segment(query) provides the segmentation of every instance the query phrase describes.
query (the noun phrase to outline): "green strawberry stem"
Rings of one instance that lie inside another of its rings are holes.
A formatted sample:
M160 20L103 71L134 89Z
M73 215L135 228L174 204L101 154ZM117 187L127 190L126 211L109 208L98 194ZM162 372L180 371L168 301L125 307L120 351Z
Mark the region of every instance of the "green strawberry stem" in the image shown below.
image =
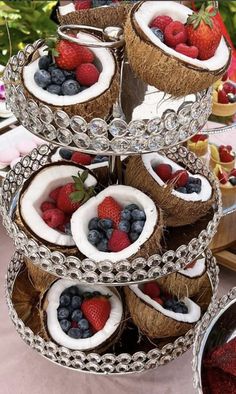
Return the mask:
M73 179L75 184L75 191L70 194L71 201L75 203L78 202L82 203L83 204L87 201L93 196L95 195L94 188L92 187L90 187L86 189L84 183L87 178L89 173L88 170L84 170L82 174L78 173L78 176L72 176Z
M56 49L56 44L58 40L53 36L49 36L45 42L45 45L48 47L44 49L44 51L48 51L48 54L51 54L53 56L58 56L59 54L57 50Z
M212 29L213 27L213 25L212 18L217 14L217 10L215 8L211 7L208 11L205 7L204 3L203 3L198 13L194 13L188 17L187 22L188 25L193 25L193 28L196 30L199 26L202 21Z

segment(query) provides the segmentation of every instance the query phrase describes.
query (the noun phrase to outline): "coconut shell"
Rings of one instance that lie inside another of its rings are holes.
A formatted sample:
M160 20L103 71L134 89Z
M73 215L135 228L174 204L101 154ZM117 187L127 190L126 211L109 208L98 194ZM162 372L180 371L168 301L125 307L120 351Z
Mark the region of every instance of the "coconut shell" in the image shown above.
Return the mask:
M171 318L166 316L152 307L148 305L135 294L129 287L125 287L124 292L125 290L126 302L131 316L134 323L141 331L144 334L151 338L161 338L174 337L179 336L184 334L193 327L193 324L182 322L177 321Z
M175 96L185 96L191 93L196 93L208 88L223 76L228 68L231 60L230 56L226 65L221 69L214 71L205 70L194 66L182 61L176 57L170 55L159 48L149 41L135 20L134 14L143 3L142 1L132 8L126 20L124 32L125 37L127 54L130 65L139 78L160 90Z
M160 186L148 172L143 163L141 156L137 156L129 158L125 174L125 184L136 188L149 195L153 200L164 212L164 220L167 226L171 226L176 227L194 223L202 217L205 216L212 207L214 200L213 195L208 201L202 202L196 202L186 201L177 197L172 194L172 190L173 186L169 185L165 187Z
M122 3L114 7L101 7L93 8L85 10L81 10L69 13L63 16L58 12L58 19L61 25L65 25L72 24L92 26L99 28L105 28L109 26L114 26L123 27L129 11L133 5L127 4L122 4Z

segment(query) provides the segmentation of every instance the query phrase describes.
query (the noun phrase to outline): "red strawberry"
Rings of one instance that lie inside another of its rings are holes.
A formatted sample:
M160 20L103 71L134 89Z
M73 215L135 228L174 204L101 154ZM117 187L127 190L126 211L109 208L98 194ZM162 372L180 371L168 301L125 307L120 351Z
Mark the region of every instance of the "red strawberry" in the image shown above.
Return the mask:
M223 85L223 90L227 93L225 94L233 93L231 94L236 94L236 89L235 85L230 82L225 82Z
M44 212L43 213L42 217L49 227L53 228L57 228L59 226L64 223L65 218L64 211L63 213L60 209L54 208L56 209L51 209Z
M236 177L236 168L232 169L229 175L230 176Z
M71 160L72 161L78 164L85 165L90 165L92 160L92 159L91 155L83 153L78 152L74 152L72 155Z
M49 197L55 201L57 201L58 196L60 191L62 187L61 186L55 189L50 192Z
M75 8L77 11L82 10L83 10L91 8L92 4L92 0L76 0L75 3Z
M82 63L82 60L80 55L78 52L78 44L69 42L70 41L65 40L61 40L57 43L56 47L56 51L57 51L59 55L55 57L55 61L58 66L62 69L68 70L72 70L74 69Z
M129 238L127 233L123 231L115 229L112 234L111 237L108 242L108 249L112 252L119 252L131 245L131 242Z
M195 46L189 46L183 43L181 43L177 45L175 49L176 51L185 55L186 56L193 58L197 58L198 56L198 52L199 52L197 47Z
M162 163L163 164L160 164L155 167L155 171L156 173L162 180L164 182L168 181L171 177L172 173L172 169L171 165Z
M82 57L82 63L93 63L93 62L95 58L94 54L89 48L82 46L80 46L80 50L79 48L81 59Z
M206 135L202 134L198 134L196 135L192 137L191 137L190 141L196 143L199 141L204 141L209 137Z
M76 70L76 78L79 83L84 86L91 86L97 82L99 78L100 73L94 64L90 63L84 63L80 65L79 65Z
M159 297L155 297L152 299L158 303L158 304L163 305L164 303L164 301Z
M183 187L187 184L189 177L189 175L187 171L185 170L178 170L172 175L171 180L173 180L176 186L179 187Z
M106 323L110 315L111 309L111 305L109 299L105 296L97 296L92 298L86 299L82 302L81 309L85 317L89 322L93 328L96 332L102 330Z
M143 285L143 290L142 288L143 293L147 295L151 298L153 299L159 297L160 295L160 288L156 282L148 282Z
M194 46L198 48L199 52L198 58L201 60L206 60L214 56L215 52L219 45L222 35L220 24L214 16L216 15L216 10L209 10L205 9L204 3L198 13L194 13L188 17L187 22L186 29L188 44Z
M178 44L183 43L185 43L187 40L187 36L185 27L182 23L178 21L174 21L167 25L164 32L165 44L169 46L170 47L175 48Z
M217 176L220 182L220 183L225 184L228 182L228 175L225 171L221 170L220 169Z
M115 200L111 197L106 197L98 206L98 217L101 219L110 219L114 222L117 227L120 221L120 217L122 209L122 207L118 204L116 200Z
M218 93L218 102L222 104L228 104L229 102L229 100L227 96L227 93L222 89L223 90L219 90Z
M45 201L41 204L40 208L42 212L44 212L50 209L52 209L56 208L56 205L53 203L49 201Z
M171 17L163 15L164 16L158 16L151 22L150 27L154 27L159 28L163 33L167 25L169 25L174 20Z

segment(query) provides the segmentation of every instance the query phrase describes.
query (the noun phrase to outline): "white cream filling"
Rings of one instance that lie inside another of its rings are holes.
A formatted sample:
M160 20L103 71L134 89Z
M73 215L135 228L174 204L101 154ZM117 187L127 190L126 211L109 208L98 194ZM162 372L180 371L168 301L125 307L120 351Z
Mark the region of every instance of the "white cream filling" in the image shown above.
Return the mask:
M142 292L141 287L142 289L142 285L131 285L129 288L135 293L137 297L138 297L156 310L160 312L164 315L180 322L193 323L199 320L201 315L201 310L199 306L190 299L186 297L183 298L183 301L188 309L188 313L184 314L182 313L176 313L167 309L163 308L160 304Z
M70 3L68 4L67 4L63 6L59 6L59 14L62 16L64 16L68 14L68 13L75 12L76 10L74 4L75 3Z
M143 164L149 173L158 184L162 187L167 187L166 183L162 181L162 180L156 173L153 168L154 168L159 164L167 164L171 165L173 173L178 170L182 170L182 167L166 157L161 155L157 153L151 153L149 154L142 155ZM188 201L202 201L200 202L208 201L211 197L212 193L212 189L210 184L208 180L203 176L198 174L194 175L188 171L188 174L192 177L201 179L202 184L200 193L196 193L196 192L188 194L181 193L173 189L171 193L175 196L183 200Z
M47 327L51 337L59 344L68 348L71 349L87 350L95 348L105 342L117 329L121 321L123 312L122 303L118 296L111 291L108 287L96 285L85 285L73 280L62 279L55 282L48 291L47 296L48 305L46 309L47 317ZM99 291L101 294L110 296L109 301L111 305L111 310L110 315L103 329L99 331L89 338L81 339L75 339L70 337L61 329L57 315L57 310L59 306L59 301L61 293L67 288L76 285L82 292Z
M31 230L39 237L51 243L63 246L72 246L76 244L72 237L48 226L44 221L42 217L42 213L40 207L44 201L50 201L49 195L51 191L70 182L73 182L72 176L77 176L79 171L80 173L84 172L74 165L72 163L67 165L50 166L40 171L33 179L20 200L20 208L22 217ZM84 186L88 187L96 185L96 179L89 174L87 179Z
M158 220L158 215L155 204L150 198L140 191L132 187L119 185L115 185L107 188L96 196L87 201L87 202L72 215L71 222L71 229L74 240L79 250L86 256L98 262L99 261L108 260L114 262L127 258L138 252L142 244L146 242L149 239L153 232ZM142 232L137 240L128 247L119 252L101 252L87 240L88 232L88 224L91 218L98 216L97 207L108 195L112 197L123 207L133 203L136 204L145 211L146 217L146 221Z
M109 88L112 79L115 73L115 62L112 54L110 50L106 48L89 48L94 54L96 59L95 63L100 71L101 71L97 82L90 87L75 95L71 96L61 96L50 93L37 85L34 79L34 75L38 68L39 58L23 68L23 77L25 86L29 92L42 101L52 105L65 106L77 104L85 102L97 97L103 93ZM77 37L85 42L99 43L101 41L88 33L78 32ZM41 57L47 53L42 51L47 47L45 47L40 50Z
M206 270L205 257L199 259L197 259L196 262L193 267L188 268L180 270L179 273L190 278L198 277L202 275Z
M160 41L155 35L152 31L149 26L153 19L159 15L164 15L169 16L175 21L179 21L185 24L189 15L193 13L193 11L183 5L176 3L172 1L145 1L141 6L135 13L134 16L138 24L142 30L152 43L170 55L174 56L194 66L213 71L220 69L225 66L229 59L230 53L223 36L214 56L210 59L206 60L193 59L189 57L177 52Z

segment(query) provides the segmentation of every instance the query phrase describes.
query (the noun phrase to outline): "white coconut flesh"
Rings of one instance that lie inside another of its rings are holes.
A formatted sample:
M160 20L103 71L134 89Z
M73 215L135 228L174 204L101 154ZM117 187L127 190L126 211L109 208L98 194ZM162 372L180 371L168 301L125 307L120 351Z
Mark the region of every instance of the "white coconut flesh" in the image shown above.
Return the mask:
M193 267L187 268L179 271L179 273L190 278L198 277L203 275L203 274L206 270L205 258L203 257L204 258L197 259Z
M199 306L190 299L186 297L185 296L182 300L188 309L188 313L184 314L185 313L176 313L167 309L163 307L157 302L147 295L142 292L142 285L132 285L129 287L135 294L135 295L147 304L152 307L159 312L166 316L178 321L188 323L192 323L196 322L200 319L201 315L201 310Z
M73 3L68 3L70 4L67 4L63 6L59 6L59 14L62 16L64 16L68 14L69 13L74 12L76 11L75 7Z
M183 170L183 167L182 167L173 161L157 153L149 153L151 154L142 155L143 164L149 173L158 184L158 185L162 187L166 187L168 185L155 173L154 168L159 164L167 164L171 165L173 173L178 170ZM201 189L200 193L195 193L197 192L186 194L182 193L177 191L178 190L173 189L171 193L175 196L181 199L186 201L197 202L197 201L202 202L208 201L212 195L212 188L208 180L204 176L197 174L193 174L187 171L191 177L200 179L202 183L201 185Z
M219 70L225 66L229 60L230 54L229 50L223 37L222 38L214 56L207 60L193 59L178 52L161 42L152 31L149 26L154 18L160 15L165 15L171 17L175 21L179 21L184 24L185 24L189 15L194 12L185 6L172 1L145 1L134 14L135 19L141 29L148 38L150 42L161 49L169 55L174 56L179 59L192 65L206 70L213 71Z
M77 281L62 279L57 281L52 285L47 294L46 299L47 306L46 310L47 316L47 326L50 336L59 344L73 350L87 350L95 348L104 343L117 329L122 319L123 311L122 303L119 297L108 288L109 287L94 285L90 286L81 284ZM62 292L72 286L77 286L82 294L85 292L90 292L99 291L101 294L110 296L109 301L111 305L111 310L110 315L103 329L99 331L89 338L81 339L75 339L70 337L61 329L57 315L57 310L59 306L59 302Z
M155 204L150 198L140 191L132 187L120 185L115 185L107 188L96 196L89 200L72 215L71 222L71 230L73 238L79 250L87 257L99 261L108 260L112 262L116 262L126 258L128 258L138 252L140 248L151 236L154 230L158 220L158 213ZM126 248L119 252L101 252L87 240L89 230L88 229L88 224L91 219L98 216L97 207L108 196L114 198L123 208L130 204L136 204L141 209L145 211L146 217L146 221L142 232L136 241Z
M36 84L34 77L35 72L38 71L39 58L23 68L23 76L24 84L28 91L38 99L43 102L54 105L61 106L67 106L87 102L104 93L110 86L111 82L116 70L115 60L110 50L106 48L89 48L94 54L96 59L94 63L96 65L100 72L99 78L97 82L91 86L75 95L69 96L70 95L62 96L48 92ZM76 36L84 42L93 43L97 43L101 42L99 39L87 33L79 32ZM46 54L44 50L47 47L42 47L39 52L42 56Z
M72 164L66 165L55 165L44 168L34 177L20 199L20 212L24 221L32 231L39 237L51 243L62 246L72 246L76 244L72 237L48 226L44 221L42 217L42 213L40 207L44 201L50 201L49 193L57 188L73 181L72 176L77 176L79 171L82 174L83 170ZM85 182L85 187L96 186L96 178L89 174Z

